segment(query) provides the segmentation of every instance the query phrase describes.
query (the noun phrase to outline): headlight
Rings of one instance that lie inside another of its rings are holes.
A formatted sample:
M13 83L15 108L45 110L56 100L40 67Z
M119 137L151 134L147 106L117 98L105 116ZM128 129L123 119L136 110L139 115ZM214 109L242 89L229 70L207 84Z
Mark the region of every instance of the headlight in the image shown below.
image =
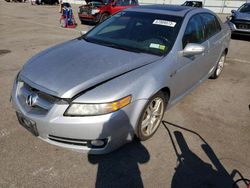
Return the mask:
M94 15L100 12L100 10L98 9L92 9L91 12L92 15Z
M66 116L91 116L107 114L118 110L130 104L132 97L130 96L126 96L128 97L125 97L116 101L108 103L96 104L90 104L76 103L72 103L68 108L64 114Z

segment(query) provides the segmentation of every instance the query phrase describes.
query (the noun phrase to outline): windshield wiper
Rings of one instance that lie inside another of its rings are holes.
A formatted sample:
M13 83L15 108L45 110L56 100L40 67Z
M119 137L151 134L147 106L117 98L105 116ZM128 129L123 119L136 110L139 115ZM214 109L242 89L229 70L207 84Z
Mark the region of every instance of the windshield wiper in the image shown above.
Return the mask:
M96 40L92 39L90 40L85 37L85 38L82 39L87 40L85 41L89 42L102 45L104 46L108 46L109 47L123 50L128 51L139 53L141 53L141 50L134 48L123 46L113 43L105 42L106 41Z
M84 36L81 37L81 38L86 41L88 42L97 44L109 47L123 50L137 53L143 53L156 55L160 56L164 55L161 53L156 53L148 51L144 49L139 49L134 47L124 46L117 44L104 41L91 38L88 38Z
M123 50L128 51L139 53L141 53L141 50L134 48L123 46L116 44L111 43L107 43L103 45L114 48Z
M85 40L87 42L92 42L88 39L86 39L88 38L84 35L83 35L79 38Z

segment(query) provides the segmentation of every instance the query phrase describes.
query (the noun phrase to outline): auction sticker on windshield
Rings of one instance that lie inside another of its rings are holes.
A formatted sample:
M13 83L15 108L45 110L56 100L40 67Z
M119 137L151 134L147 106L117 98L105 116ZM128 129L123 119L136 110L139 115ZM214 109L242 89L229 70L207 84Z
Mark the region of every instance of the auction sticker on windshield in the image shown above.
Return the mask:
M169 21L165 20L154 20L153 24L157 25L161 25L171 27L175 27L176 23L176 22Z
M152 48L160 49L161 50L165 50L165 45L155 44L156 43L151 43L149 47Z

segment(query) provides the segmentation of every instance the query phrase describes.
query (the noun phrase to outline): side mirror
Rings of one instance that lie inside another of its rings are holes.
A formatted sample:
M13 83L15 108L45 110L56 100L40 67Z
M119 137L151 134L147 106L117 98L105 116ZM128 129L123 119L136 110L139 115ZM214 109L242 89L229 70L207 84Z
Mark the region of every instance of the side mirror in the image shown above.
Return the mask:
M199 44L192 43L188 43L184 49L184 50L180 52L183 56L190 56L199 55L203 53L204 53L205 49L205 47Z
M88 32L86 31L80 31L80 35L83 36Z
M231 12L233 15L236 11L237 10L231 10Z

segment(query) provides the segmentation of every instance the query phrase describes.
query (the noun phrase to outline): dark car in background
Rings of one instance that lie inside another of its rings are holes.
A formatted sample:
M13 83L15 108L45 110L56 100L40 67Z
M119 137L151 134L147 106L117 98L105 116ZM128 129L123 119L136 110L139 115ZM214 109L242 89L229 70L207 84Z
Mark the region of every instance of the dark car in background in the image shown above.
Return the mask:
M59 0L31 0L31 3L32 5L35 4L39 5L48 4L50 5L59 4Z
M230 11L232 12L231 18L229 18L229 24L232 31L232 34L237 35L246 35L250 36L250 3L244 3L238 10L234 10Z
M195 7L202 8L203 6L203 5L202 1L186 1L186 2L182 4L182 6L186 6Z
M88 22L94 22L96 23L101 22L108 18L110 16L122 10L130 7L139 5L138 2L138 0L85 0L86 4L79 7L78 15L80 20L82 24L87 21Z

